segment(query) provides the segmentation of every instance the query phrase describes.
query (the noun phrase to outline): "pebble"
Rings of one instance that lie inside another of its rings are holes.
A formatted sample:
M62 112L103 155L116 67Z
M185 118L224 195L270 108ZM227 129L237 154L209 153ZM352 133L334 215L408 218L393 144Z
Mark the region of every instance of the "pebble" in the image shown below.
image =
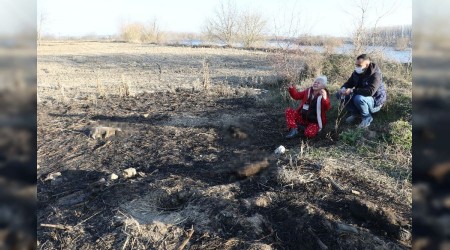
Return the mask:
M115 180L119 178L118 175L117 175L113 173L109 176L110 181L111 180Z
M280 146L275 150L275 154L280 155L280 154L284 154L286 150L286 149L285 147L281 145L282 146Z
M134 177L137 173L136 169L134 168L129 168L124 170L123 170L122 174L124 178L130 178Z

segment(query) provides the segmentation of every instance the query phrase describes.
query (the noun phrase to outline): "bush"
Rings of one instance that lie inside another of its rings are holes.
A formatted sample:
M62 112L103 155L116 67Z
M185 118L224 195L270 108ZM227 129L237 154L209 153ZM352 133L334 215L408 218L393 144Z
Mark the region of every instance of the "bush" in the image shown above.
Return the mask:
M388 89L387 96L388 94L387 100L382 109L377 115L378 119L379 119L387 123L392 122L399 120L411 121L412 117L412 95L409 93L404 93L407 91L401 90L396 90Z
M400 50L402 51L407 49L408 47L410 42L409 38L398 38L396 42L396 47L395 45L396 50Z
M359 128L354 128L356 129L348 129L345 131L344 131L339 135L341 140L346 144L354 146L355 145L359 142L358 141L362 139L364 130Z
M127 42L136 43L144 42L147 43L154 43L159 44L163 42L165 34L161 30L159 24L156 19L148 24L144 24L137 22L124 25L121 28L120 35L123 40Z
M133 24L128 24L121 27L121 34L120 34L122 39L127 42L134 42L136 43L141 41L141 38L143 31L144 28L142 24L136 23L131 23Z
M398 121L390 123L389 126L389 138L390 142L403 149L407 150L411 150L412 144L412 125L408 122L402 120L398 120Z
M331 80L338 83L339 86L343 84L346 80L347 81L354 69L355 65L355 59L351 56L347 55L331 54L333 55L328 55L324 61L323 65L322 74L327 76Z

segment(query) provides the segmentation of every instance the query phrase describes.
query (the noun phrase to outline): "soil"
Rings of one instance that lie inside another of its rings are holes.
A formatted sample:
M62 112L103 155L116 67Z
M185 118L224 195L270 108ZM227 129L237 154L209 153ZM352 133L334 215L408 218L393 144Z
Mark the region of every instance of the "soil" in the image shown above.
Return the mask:
M411 206L396 199L383 190L383 181L361 179L347 170L297 156L301 144L332 151L338 136L323 133L311 140L285 139L286 129L283 108L271 101L273 94L270 89L279 81L270 61L272 54L265 52L210 48L172 48L160 46L119 43L81 42L48 42L38 47L38 163L40 167L37 171L38 209L38 249L176 249L187 239L187 249L411 249ZM201 64L208 59L211 84L207 90L201 80L204 76ZM89 137L99 127L121 129L107 135ZM330 173L337 184L360 191L360 196L346 190L337 190L329 180ZM124 179L121 174L127 168L134 168L138 171L134 177ZM124 96L120 86L129 81L131 96ZM280 145L286 146L287 153L277 157L273 151ZM351 159L339 160L340 164L357 164ZM379 173L380 180L388 178L384 173ZM119 178L111 179L113 173Z
M111 96L95 105L83 104L40 104L38 120L38 154L41 167L38 171L38 219L39 223L70 225L73 229L66 231L40 227L37 238L44 249L61 248L108 249L112 248L173 249L187 236L182 232L193 227L194 232L189 241L189 249L294 249L319 249L324 245L331 249L351 249L408 248L410 239L401 232L410 230L407 224L398 222L406 219L392 212L386 212L383 207L399 209L392 204L375 205L369 201L376 199L370 195L371 187L366 187L368 196L356 199L351 194L336 191L321 175L322 166L306 161L299 163L304 172L316 177L314 181L301 185L285 186L278 178L279 167L289 162L287 157L276 158L272 151L282 144L289 149L299 144L299 140L286 140L283 136L285 129L283 113L273 107L256 101L256 97L237 94L225 97L208 92L180 90L174 92L144 93L131 97ZM88 136L91 127L104 126L121 128L122 132L106 139L93 139ZM108 180L110 173L118 173L129 167L136 168L139 174L131 179ZM61 171L60 182L45 181L47 175ZM322 146L327 139L322 136L309 141L311 145ZM351 233L340 230L339 224L347 225L356 232ZM251 174L242 174L248 167ZM363 190L365 183L358 183Z

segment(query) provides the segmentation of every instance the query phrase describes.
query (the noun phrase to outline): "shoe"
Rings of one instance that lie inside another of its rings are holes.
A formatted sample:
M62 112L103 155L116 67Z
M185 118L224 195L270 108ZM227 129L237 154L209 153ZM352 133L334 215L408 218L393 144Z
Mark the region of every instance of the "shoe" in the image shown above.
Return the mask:
M349 124L354 122L359 116L357 115L352 115L348 117L347 117L345 121Z
M296 128L291 129L287 136L285 137L288 139L290 139L294 137L298 134L298 129Z
M369 127L371 123L373 120L372 116L366 116L368 117L364 117L362 120L362 121L358 127L360 128L364 128Z

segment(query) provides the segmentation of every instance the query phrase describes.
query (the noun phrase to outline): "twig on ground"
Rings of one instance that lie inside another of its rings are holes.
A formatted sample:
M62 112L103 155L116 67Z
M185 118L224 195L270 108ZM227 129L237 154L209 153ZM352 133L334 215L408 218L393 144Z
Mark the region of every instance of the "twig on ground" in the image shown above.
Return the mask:
M187 244L191 238L194 232L193 226L190 227L192 228L188 230L187 234L187 238L185 239L184 240L177 249L180 250L184 249L184 248Z
M128 244L130 237L129 235L128 235L125 241L123 247L122 245L122 250L124 250Z
M308 228L308 231L314 238L319 246L321 250L327 250L328 248L320 239L312 230L309 226Z
M343 188L335 181L330 177L329 177L324 178L330 182L330 183L337 191L342 192L346 192L348 191Z
M73 228L72 226L57 224L40 224L41 227L45 227L58 229L63 230L72 230Z

